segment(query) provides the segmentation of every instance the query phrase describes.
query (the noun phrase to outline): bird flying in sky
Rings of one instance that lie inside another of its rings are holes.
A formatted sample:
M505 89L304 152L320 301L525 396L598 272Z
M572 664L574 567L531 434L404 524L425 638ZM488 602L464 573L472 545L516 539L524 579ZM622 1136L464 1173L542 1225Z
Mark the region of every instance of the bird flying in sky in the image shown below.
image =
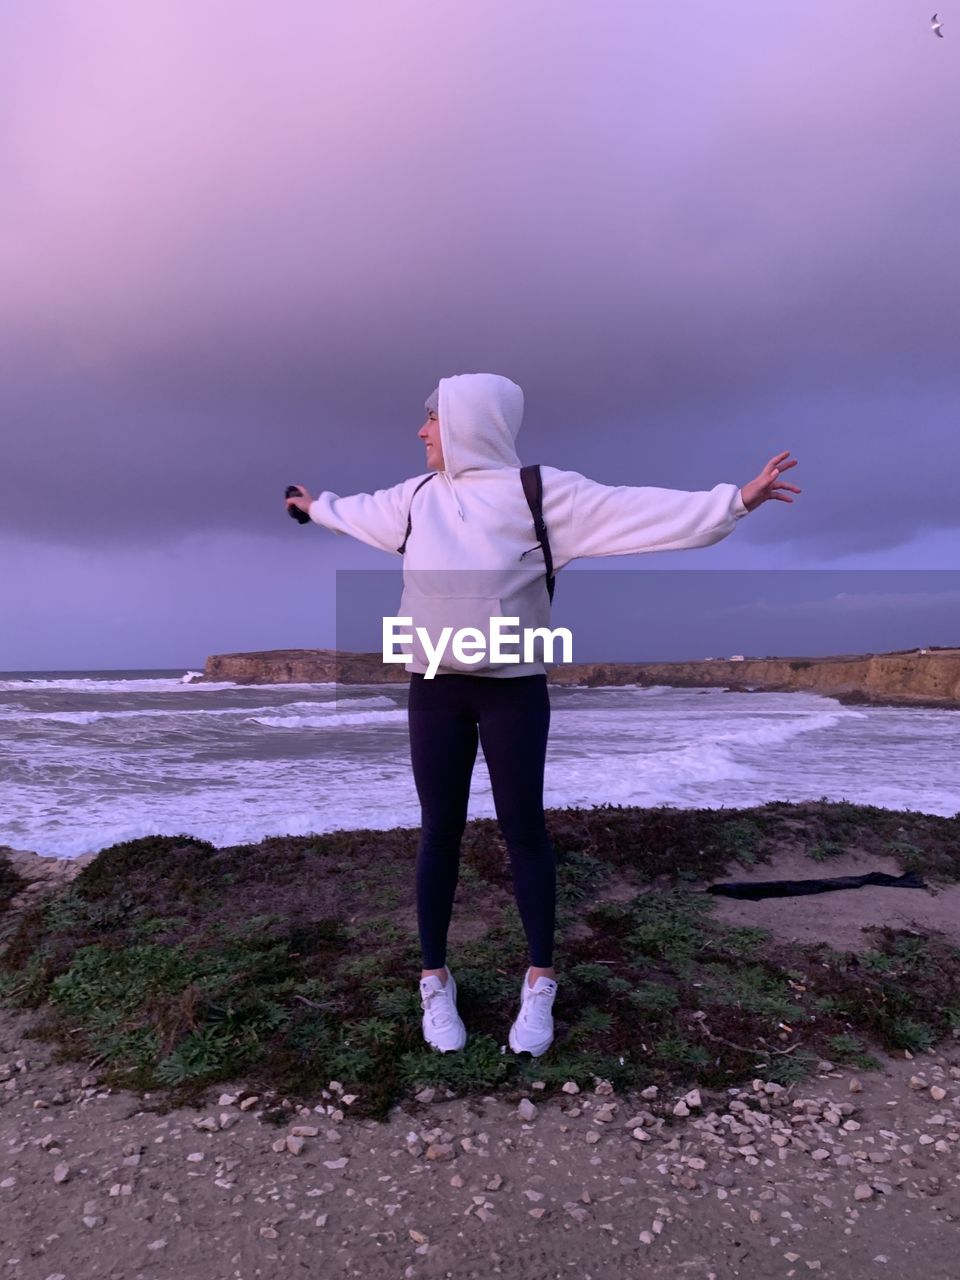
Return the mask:
M942 29L942 25L938 20L938 16L935 12L931 20L932 31L939 37L943 39Z

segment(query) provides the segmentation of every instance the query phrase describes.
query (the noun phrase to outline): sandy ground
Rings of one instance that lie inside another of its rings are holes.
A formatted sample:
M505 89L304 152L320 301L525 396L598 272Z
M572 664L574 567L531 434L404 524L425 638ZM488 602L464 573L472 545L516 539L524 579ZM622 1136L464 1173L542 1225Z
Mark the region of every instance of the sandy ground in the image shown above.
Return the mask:
M277 1128L260 1117L277 1100L248 1094L241 1082L212 1092L201 1110L151 1111L156 1099L100 1089L82 1065L55 1065L49 1046L29 1038L30 1015L2 1012L0 1024L0 1274L24 1280L222 1280L304 1275L392 1280L434 1277L686 1277L916 1277L955 1280L960 1272L960 1045L956 1051L885 1062L881 1072L829 1071L783 1092L756 1087L689 1098L685 1118L672 1114L679 1097L619 1097L603 1089L545 1099L534 1092L525 1109L487 1097L467 1101L437 1097L393 1111L387 1123L355 1119L337 1087Z
M351 1118L349 1101L335 1085L277 1127L261 1117L282 1100L251 1094L242 1081L211 1091L203 1108L162 1113L157 1099L99 1088L95 1069L57 1062L52 1046L29 1037L34 1015L0 1011L0 1275L23 1280L238 1280L298 1275L416 1280L431 1277L567 1277L595 1280L634 1275L722 1280L732 1277L885 1277L959 1280L960 1268L960 1042L914 1058L885 1058L879 1072L850 1072L822 1063L817 1077L786 1090L757 1081L740 1091L694 1094L673 1114L685 1094L616 1096L607 1087L546 1098L536 1091L522 1105L486 1097L463 1101L425 1093L382 1123ZM839 949L870 945L864 928L881 923L960 934L957 888L935 892L871 889L755 903L716 898L720 919L771 926L781 937L826 941ZM808 858L728 872L731 879L846 874L899 868L853 854L813 868ZM45 861L37 893L59 883L66 869Z
M714 896L713 918L727 926L752 925L770 930L778 938L803 944L824 942L837 951L861 951L875 945L868 929L884 925L897 930L916 930L922 933L939 932L960 946L960 884L934 884L925 890L871 886L789 898L770 898L753 901ZM771 862L748 868L736 863L728 866L723 879L740 882L825 878L880 872L898 877L903 871L895 859L855 850L817 862L804 853L783 850Z

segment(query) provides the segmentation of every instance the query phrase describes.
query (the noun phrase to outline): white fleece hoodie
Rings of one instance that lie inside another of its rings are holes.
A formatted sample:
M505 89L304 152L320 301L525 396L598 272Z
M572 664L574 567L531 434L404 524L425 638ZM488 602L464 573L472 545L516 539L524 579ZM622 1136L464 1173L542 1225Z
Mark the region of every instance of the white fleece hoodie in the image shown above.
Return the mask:
M404 587L399 616L413 616L413 627L425 627L434 645L442 626L488 628L490 616L520 617L519 628L548 626L549 612L544 563L521 484L515 443L524 407L522 388L499 374L475 373L441 379L439 386L439 423L445 470L416 476L388 489L345 497L323 491L310 506L310 519L337 533L345 533L382 550L399 554L410 512L413 527L404 552ZM578 473L542 466L543 512L556 572L575 558L631 554L707 546L726 538L746 511L738 486L725 482L703 492L599 484ZM448 647L438 671L504 677L545 672L543 661L469 665L458 662ZM427 672L427 654L415 639L406 671Z

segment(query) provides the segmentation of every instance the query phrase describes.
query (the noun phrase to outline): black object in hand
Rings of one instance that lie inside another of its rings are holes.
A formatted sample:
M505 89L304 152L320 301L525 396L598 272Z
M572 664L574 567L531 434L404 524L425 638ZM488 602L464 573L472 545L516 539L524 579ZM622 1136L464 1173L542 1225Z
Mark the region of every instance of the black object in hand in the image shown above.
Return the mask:
M295 506L290 506L287 509L290 516L302 524L310 523L310 517L308 513L300 508ZM298 486L294 485L289 485L286 490L285 497L302 496L302 492Z

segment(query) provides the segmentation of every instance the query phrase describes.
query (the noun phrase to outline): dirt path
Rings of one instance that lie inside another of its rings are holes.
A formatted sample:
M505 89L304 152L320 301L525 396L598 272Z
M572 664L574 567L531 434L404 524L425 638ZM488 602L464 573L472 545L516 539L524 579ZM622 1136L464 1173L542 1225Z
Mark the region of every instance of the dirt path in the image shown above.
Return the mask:
M235 1280L302 1275L392 1280L434 1277L566 1277L599 1280L626 1275L725 1280L729 1277L914 1277L955 1280L960 1274L960 1051L885 1062L882 1072L823 1071L805 1085L691 1097L687 1118L674 1117L675 1099L584 1092L536 1102L528 1120L506 1101L433 1099L393 1112L388 1123L350 1119L350 1105L336 1090L278 1128L259 1117L276 1100L263 1097L248 1106L242 1085L211 1092L205 1109L151 1112L156 1099L100 1090L81 1066L54 1064L50 1046L29 1038L31 1016L2 1010L0 1021L0 1275L27 1280Z

